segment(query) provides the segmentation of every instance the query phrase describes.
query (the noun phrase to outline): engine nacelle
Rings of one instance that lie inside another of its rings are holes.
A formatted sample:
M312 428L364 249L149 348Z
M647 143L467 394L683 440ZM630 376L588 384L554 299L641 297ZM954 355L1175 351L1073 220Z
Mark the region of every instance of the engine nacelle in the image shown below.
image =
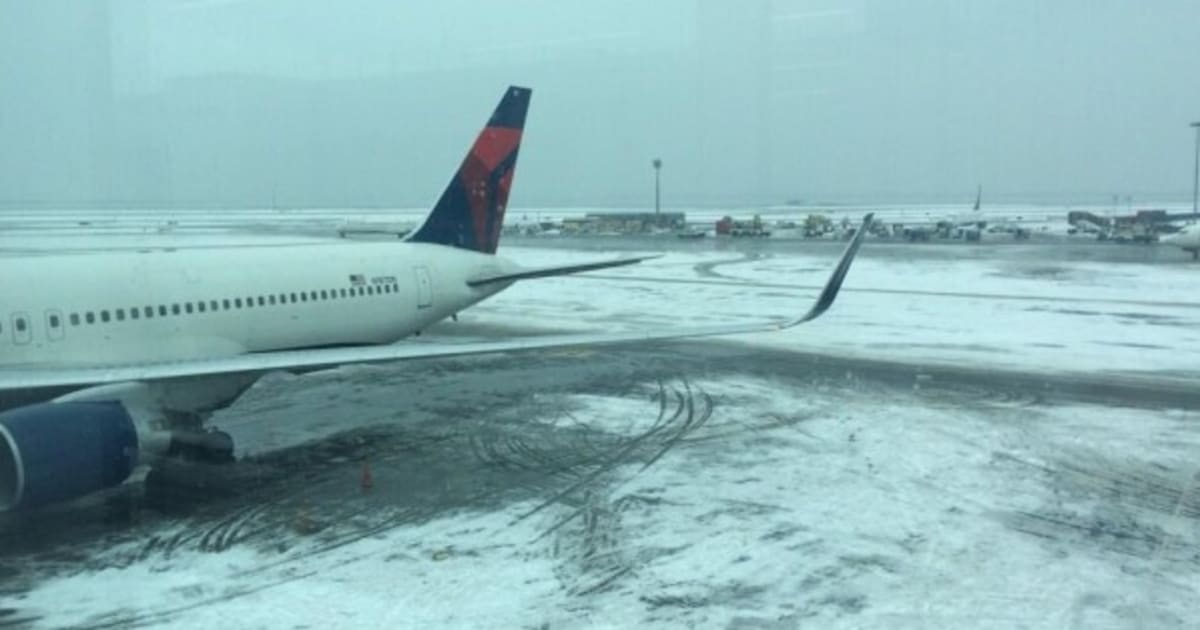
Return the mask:
M0 511L35 507L72 499L119 484L127 479L139 461L139 435L135 421L121 402L70 401L31 405L0 413Z

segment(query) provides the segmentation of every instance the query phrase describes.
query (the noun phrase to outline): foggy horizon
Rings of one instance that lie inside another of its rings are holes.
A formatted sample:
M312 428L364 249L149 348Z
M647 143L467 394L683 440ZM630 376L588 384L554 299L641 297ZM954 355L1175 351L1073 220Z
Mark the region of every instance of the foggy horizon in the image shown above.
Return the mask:
M298 207L427 207L435 200L506 85L532 86L534 95L512 200L513 207L652 207L652 158L663 158L663 203L667 207L844 203L970 203L981 184L985 203L1137 204L1190 201L1194 134L1187 123L1200 119L1200 85L1186 77L1200 53L1200 6L1182 3L1092 5L1078 0L1046 6L1040 3L858 2L675 0L644 6L638 3L526 2L480 6L461 0L432 7L370 2L335 7L317 2L139 2L0 4L0 71L5 87L0 118L0 207Z

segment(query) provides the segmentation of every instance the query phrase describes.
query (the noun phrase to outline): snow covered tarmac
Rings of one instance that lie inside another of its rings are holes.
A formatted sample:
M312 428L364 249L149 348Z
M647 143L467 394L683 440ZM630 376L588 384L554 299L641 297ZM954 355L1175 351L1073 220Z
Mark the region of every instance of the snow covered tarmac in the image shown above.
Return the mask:
M289 627L334 625L488 627L1194 627L1200 578L1197 396L1197 270L1188 265L1086 263L977 255L873 257L868 243L835 308L821 320L786 333L744 339L351 369L297 378L272 377L213 421L238 436L252 482L176 514L139 510L119 498L32 518L0 520L4 621L40 626ZM432 334L473 338L508 329L621 328L785 316L798 310L833 260L828 253L686 251L606 276L521 284ZM510 249L507 254L529 264L596 255L557 250ZM371 461L375 484L366 494L358 487L362 460Z

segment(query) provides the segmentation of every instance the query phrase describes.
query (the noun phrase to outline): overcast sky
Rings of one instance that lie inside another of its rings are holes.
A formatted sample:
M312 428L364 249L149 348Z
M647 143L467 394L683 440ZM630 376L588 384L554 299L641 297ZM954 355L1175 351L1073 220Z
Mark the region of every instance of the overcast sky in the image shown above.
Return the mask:
M506 84L530 85L535 91L512 202L521 206L639 206L652 202L652 157L663 157L664 198L669 205L768 204L787 200L901 202L970 200L978 183L990 199L1102 203L1117 194L1144 201L1190 198L1194 134L1186 125L1200 118L1200 3L1192 1L981 0L831 1L787 0L511 0L505 1L128 0L119 2L0 0L0 204L426 206L435 199Z

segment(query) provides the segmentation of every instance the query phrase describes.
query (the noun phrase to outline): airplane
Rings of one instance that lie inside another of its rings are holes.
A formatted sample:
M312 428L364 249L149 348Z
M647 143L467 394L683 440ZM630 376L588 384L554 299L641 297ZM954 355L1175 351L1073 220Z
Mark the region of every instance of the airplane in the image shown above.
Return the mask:
M152 466L172 457L206 461L233 461L232 437L203 426L209 414L230 404L264 374L273 371L307 372L347 365L652 341L780 330L816 319L832 305L867 230L857 231L812 307L794 319L763 323L609 333L568 334L462 343L397 343L521 281L634 264L647 256L527 269L496 255L532 90L510 86L446 188L419 228L403 239L160 251L113 251L0 258L0 460L0 511L34 508L70 501L124 483L138 466Z
M916 221L904 221L899 229L902 236L909 241L927 241L935 237L944 239L953 238L975 241L979 240L983 230L987 227L987 221L980 213L982 198L982 186L979 185L971 213L945 215L938 217L929 212L924 219Z
M1200 227L1195 224L1190 224L1183 227L1175 233L1165 235L1159 238L1159 242L1174 246L1179 247L1185 251L1191 253L1193 260L1200 259Z

